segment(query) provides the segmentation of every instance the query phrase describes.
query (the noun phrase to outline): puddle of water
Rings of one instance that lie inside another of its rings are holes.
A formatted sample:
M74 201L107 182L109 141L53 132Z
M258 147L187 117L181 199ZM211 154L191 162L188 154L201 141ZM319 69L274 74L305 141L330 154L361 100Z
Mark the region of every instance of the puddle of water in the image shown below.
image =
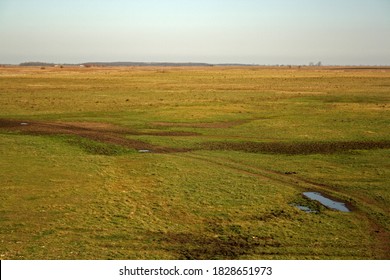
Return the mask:
M24 125L24 126L29 124L25 122L21 122L23 123L20 123L20 125Z
M316 213L318 212L314 210L309 207L300 205L298 204L289 204L292 206L298 208L298 209L307 213Z
M149 153L152 151L148 150L138 150L139 153Z
M291 205L307 213L317 213L317 211L311 209L311 208L304 206L295 204Z
M317 192L304 192L303 195L308 198L319 202L323 205L329 208L343 212L350 212L350 210L346 207L344 203L335 201L331 199L325 197L321 194Z

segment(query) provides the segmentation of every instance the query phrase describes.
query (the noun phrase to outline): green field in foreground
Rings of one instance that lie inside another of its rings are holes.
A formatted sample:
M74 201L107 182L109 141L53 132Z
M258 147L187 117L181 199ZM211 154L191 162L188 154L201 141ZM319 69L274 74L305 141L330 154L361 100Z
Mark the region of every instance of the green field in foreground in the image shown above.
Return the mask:
M31 68L9 67L0 70L0 259L390 259L390 133L390 69L316 68L205 67L171 68L144 67L122 68ZM329 209L302 196L304 191L315 191L346 204L352 212L341 212ZM299 210L296 205L307 206L316 213L309 213ZM139 153L143 148L149 153Z

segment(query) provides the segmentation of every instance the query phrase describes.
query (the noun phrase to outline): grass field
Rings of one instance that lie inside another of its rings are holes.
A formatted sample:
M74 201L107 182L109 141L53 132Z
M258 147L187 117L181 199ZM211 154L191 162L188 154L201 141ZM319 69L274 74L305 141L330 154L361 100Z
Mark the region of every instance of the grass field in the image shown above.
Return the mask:
M2 67L0 74L0 259L390 259L390 68L314 68L209 67L55 68ZM336 200L345 202L352 212L337 212L301 196L304 191L317 191ZM306 213L293 205L309 206L316 213Z

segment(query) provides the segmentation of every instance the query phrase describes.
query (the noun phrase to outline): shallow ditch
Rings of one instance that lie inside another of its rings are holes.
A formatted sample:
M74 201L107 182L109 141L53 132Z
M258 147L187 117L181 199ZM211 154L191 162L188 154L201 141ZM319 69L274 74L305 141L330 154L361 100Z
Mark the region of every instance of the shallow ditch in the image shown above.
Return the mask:
M239 151L253 153L276 154L297 155L320 154L328 154L346 152L358 150L386 149L390 148L390 141L386 140L380 141L352 141L330 142L289 142L291 143L280 142L204 142L189 148L178 148L159 146L144 142L139 140L126 138L127 135L141 135L164 136L195 136L199 135L198 133L179 131L165 131L143 132L131 130L126 128L107 123L75 122L23 121L18 120L0 119L0 129L4 129L34 135L76 135L91 140L108 144L112 144L137 150L151 150L156 153L185 152L197 150L226 150ZM289 172L285 174L296 174L293 172Z
M252 153L278 154L297 155L320 154L328 154L346 152L353 150L361 150L384 149L390 148L390 141L384 141L352 141L330 142L294 142L292 143L276 142L210 142L202 143L199 148L209 150L230 150L247 152Z

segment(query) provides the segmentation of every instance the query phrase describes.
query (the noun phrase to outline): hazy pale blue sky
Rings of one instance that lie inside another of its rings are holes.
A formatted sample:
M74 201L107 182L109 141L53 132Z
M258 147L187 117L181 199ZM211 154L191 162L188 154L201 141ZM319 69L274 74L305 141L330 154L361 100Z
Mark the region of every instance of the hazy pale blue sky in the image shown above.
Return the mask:
M194 62L225 63L286 64L306 64L321 61L325 64L361 64L390 65L390 0L131 0L0 0L0 63L18 63L26 61L41 61L61 63L72 63L94 61Z

